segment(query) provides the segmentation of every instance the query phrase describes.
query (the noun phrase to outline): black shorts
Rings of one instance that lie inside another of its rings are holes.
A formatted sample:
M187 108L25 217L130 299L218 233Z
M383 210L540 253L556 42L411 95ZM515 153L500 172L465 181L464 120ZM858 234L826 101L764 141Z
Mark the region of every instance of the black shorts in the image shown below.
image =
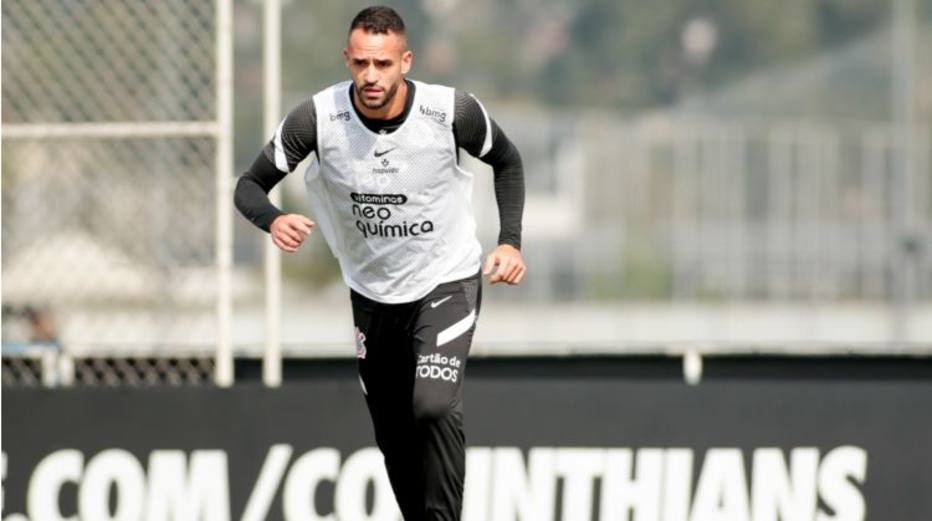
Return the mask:
M427 387L434 393L447 397L453 405L458 402L465 366L481 304L481 281L479 273L467 278L440 284L426 296L414 302L397 304L385 304L371 300L352 290L351 295L361 382L367 396L379 386L384 377L390 379L393 389L403 382L411 389L411 406L420 401L414 392L414 387ZM380 376L375 374L376 366L380 369L398 369L401 374L394 372ZM415 386L415 381L426 381Z

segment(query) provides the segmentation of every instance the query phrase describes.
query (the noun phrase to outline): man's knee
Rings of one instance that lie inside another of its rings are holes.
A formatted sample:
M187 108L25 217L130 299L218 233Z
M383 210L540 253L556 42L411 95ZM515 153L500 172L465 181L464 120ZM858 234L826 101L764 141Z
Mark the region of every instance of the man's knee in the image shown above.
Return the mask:
M424 420L438 420L447 416L452 412L453 408L451 397L447 392L439 391L435 389L431 392L431 390L420 387L415 389L413 404L413 408L415 419L419 421Z

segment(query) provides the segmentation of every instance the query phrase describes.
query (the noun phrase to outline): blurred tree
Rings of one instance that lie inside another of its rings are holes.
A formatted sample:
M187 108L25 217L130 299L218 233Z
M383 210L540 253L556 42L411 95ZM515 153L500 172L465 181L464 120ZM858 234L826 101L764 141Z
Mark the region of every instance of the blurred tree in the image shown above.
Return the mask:
M429 1L402 0L386 2L399 10L408 23L410 45L417 55L412 76L429 81L450 83L478 93L483 97L546 103L565 106L611 107L631 111L671 104L697 92L708 91L763 68L792 63L864 37L883 28L888 23L892 0L673 0L646 2L630 0L543 0L535 2L524 0ZM366 2L286 2L283 30L285 104L295 104L311 92L347 77L340 56L349 20ZM697 38L712 45L697 58L689 47ZM931 12L932 0L919 0L921 12Z

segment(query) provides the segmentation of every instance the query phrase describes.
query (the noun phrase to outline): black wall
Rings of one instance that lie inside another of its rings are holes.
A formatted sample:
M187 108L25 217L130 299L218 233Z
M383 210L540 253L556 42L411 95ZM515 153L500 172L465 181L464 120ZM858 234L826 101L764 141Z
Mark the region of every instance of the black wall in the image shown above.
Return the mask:
M558 469L588 456L607 466L611 449L626 449L631 456L646 454L633 471L648 474L650 448L665 473L683 453L689 457L687 497L676 496L669 481L659 482L658 513L683 500L693 519L712 508L722 519L763 520L782 507L781 519L854 519L928 521L932 516L932 361L926 359L860 358L833 359L759 358L706 358L704 381L695 387L682 383L679 359L590 357L567 359L473 359L467 373L465 398L468 446L491 457L482 473L490 472L498 453L519 447L526 463L521 476L546 475L554 490L525 488L537 500L549 502L533 515L553 519L581 518L580 512L561 513L569 500L570 478ZM257 383L258 363L242 361L237 365L238 383L232 388L188 387L35 389L4 387L2 402L2 441L6 464L3 516L27 512L27 496L31 482L41 460L58 451L77 448L83 456L81 476L64 480L52 494L63 517L94 511L92 489L111 478L108 513L116 519L145 519L151 502L150 457L157 451L181 450L190 464L196 451L224 452L229 503L197 518L240 519L273 445L289 446L288 467L273 491L267 519L283 519L284 488L299 457L321 447L337 449L342 463L374 442L352 361L289 361L285 367L286 384L281 389L267 390ZM117 449L135 456L142 473L142 505L127 506L135 478L126 478L120 469L91 471L93 458ZM341 478L332 477L309 488L307 501L322 516L336 510L338 520L350 515L348 506L341 511L334 498ZM512 507L493 506L496 480L507 478L490 476L492 487L473 494L469 519L497 519ZM601 519L604 495L614 493L602 471L592 474L586 498L586 517ZM363 486L358 508L375 518L379 483ZM787 472L765 473L759 467L768 452L782 454ZM795 507L766 506L788 482ZM805 454L814 455L815 467L796 478L790 469L804 469ZM642 519L665 519L646 506ZM344 490L355 490L352 478L346 478ZM807 494L813 496L813 508L805 508ZM737 454L739 467L727 467ZM807 513L789 516L789 508ZM81 507L82 486L88 497ZM556 470L544 466L551 457ZM859 458L863 458L863 475L859 475ZM530 450L539 455L532 465Z

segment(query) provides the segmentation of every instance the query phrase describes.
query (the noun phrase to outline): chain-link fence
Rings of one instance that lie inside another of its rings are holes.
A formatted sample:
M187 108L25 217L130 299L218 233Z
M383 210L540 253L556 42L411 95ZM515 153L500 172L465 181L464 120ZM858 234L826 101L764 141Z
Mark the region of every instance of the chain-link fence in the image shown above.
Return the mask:
M57 0L14 0L3 2L3 105L4 123L191 121L212 119L215 108L215 9L212 1L127 2L115 0L93 1Z
M230 118L224 115L224 92L229 92L229 70L220 65L226 52L221 33L230 29L222 17L230 2L203 0L148 2L49 0L9 0L2 3L3 115L3 343L6 353L34 344L63 345L72 353L132 348L152 351L213 349L217 343L218 249L223 248L217 194L229 150Z
M209 357L87 357L73 358L64 354L47 352L33 353L2 357L2 386L7 387L137 387L160 386L191 386L212 384L214 361Z

